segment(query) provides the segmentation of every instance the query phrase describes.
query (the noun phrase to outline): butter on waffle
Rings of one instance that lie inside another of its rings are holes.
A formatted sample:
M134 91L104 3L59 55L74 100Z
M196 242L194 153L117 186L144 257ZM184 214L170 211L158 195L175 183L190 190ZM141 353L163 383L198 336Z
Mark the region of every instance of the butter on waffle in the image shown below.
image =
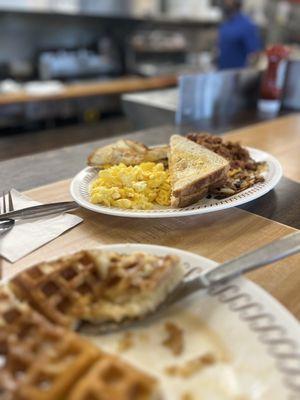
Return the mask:
M108 321L120 321L126 318L135 318L140 317L156 308L182 279L184 272L178 257L169 255L160 257L140 252L126 255L98 250L86 250L64 257L52 262L39 264L22 272L13 279L10 286L16 295L30 304L51 321L63 326L74 327L81 320L89 321L93 323Z
M148 376L136 369L121 361L116 356L106 355L104 357L100 357L90 370L73 388L66 400L159 400L161 398L157 389L157 381L153 378Z
M0 288L0 398L7 400L52 400L62 398L81 375L89 368L99 355L99 351L96 347L82 339L72 332L67 331L63 328L53 325L25 304L20 303L7 288Z

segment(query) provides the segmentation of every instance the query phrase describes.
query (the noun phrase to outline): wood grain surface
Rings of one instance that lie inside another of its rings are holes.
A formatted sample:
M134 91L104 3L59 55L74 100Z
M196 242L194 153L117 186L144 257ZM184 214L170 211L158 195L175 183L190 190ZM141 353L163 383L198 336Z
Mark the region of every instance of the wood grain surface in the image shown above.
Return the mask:
M196 217L150 220L120 218L97 214L80 209L77 213L85 219L83 223L15 264L3 262L3 275L8 277L31 264L72 251L95 246L102 244L131 242L165 245L191 251L220 262L224 261L295 231L295 229L243 210L236 208ZM254 147L257 147L270 152L280 159L287 175L292 179L299 180L299 172L293 165L300 161L293 148L298 146L299 153L300 121L300 115L287 117L268 123L264 123L236 132L229 133L228 137ZM299 319L300 315L300 257L298 255L250 274L250 278L264 288L283 304ZM36 200L43 202L61 201L69 199L69 180L65 180L32 190L26 193ZM290 150L291 156L287 157Z
M14 93L0 94L0 105L5 105L17 103L24 103L31 102L68 99L93 96L98 96L146 90L163 88L177 85L177 75L167 75L165 76L161 76L148 78L138 77L125 77L103 81L99 81L77 84L66 84L64 88L60 91L52 94L38 95L30 94L23 90Z
M3 262L3 276L7 277L32 264L49 258L56 257L65 253L103 244L116 243L141 243L165 245L191 251L220 262L227 260L247 251L255 248L294 231L293 229L269 220L238 209L233 209L197 217L148 220L120 218L97 214L82 209L76 213L84 218L84 222L80 225L16 263L12 264ZM284 261L251 274L250 277L272 294L300 319L300 272L299 268L300 256L294 256ZM69 181L63 181L27 192L33 199L43 202L59 201L68 199Z
M227 133L226 138L235 141L240 141L243 145L257 148L268 152L274 155L282 164L285 176L296 181L300 182L300 114L294 114L292 115L279 118L270 121L261 123Z

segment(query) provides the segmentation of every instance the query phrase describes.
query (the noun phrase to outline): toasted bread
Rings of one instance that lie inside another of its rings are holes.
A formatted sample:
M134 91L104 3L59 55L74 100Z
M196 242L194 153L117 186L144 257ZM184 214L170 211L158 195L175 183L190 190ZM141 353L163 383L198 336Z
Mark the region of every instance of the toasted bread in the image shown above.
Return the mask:
M137 165L143 162L163 162L167 161L167 157L169 146L162 146L150 148L141 143L130 140L125 140L121 139L114 143L97 149L88 157L88 165L91 166L100 168L106 165L115 165L123 162L126 166L132 165Z
M229 169L229 162L224 158L200 145L193 142L186 138L177 135L173 135L170 141L169 166L172 188L171 207L182 207L192 204L206 196L210 188L216 185L221 184L226 180Z
M172 196L171 197L171 206L175 208L182 208L196 203L201 199L205 197L208 193L208 188L204 188L203 190L200 190L196 193L191 195L178 197Z

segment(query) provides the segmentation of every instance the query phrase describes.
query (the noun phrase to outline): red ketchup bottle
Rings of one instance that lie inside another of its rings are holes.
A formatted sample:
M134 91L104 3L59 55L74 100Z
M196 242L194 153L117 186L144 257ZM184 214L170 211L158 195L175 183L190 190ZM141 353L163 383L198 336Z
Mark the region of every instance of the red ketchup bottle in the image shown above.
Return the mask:
M287 59L291 51L286 47L282 45L275 45L268 48L266 52L268 59L268 68L263 74L261 82L260 95L260 99L258 103L258 107L260 111L266 113L275 115L279 112L281 105L282 91L284 83L285 75L286 71Z

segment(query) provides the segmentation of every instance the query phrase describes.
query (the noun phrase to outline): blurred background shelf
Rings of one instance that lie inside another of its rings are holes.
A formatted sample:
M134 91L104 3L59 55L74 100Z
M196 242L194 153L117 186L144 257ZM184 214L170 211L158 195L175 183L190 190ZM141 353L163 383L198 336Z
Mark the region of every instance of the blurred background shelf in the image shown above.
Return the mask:
M14 93L8 93L0 95L0 105L6 105L20 103L26 103L50 101L71 99L78 98L109 95L120 94L127 92L131 92L154 89L163 88L176 85L177 81L176 75L170 75L168 76L159 76L151 78L148 78L128 76L102 81L93 80L89 82L75 83L64 84L60 89L53 93L47 94L47 92L39 94L33 94L24 90L21 90Z
M223 0L4 0L0 1L0 136L13 136L19 133L58 129L62 132L67 126L74 127L81 125L80 131L92 129L95 135L94 126L116 118L125 118L120 97L125 94L124 108L137 99L139 111L127 111L127 122L140 127L174 121L178 89L178 77L187 74L213 73L217 70L218 48L218 29L221 18L220 6ZM273 42L291 44L300 49L300 4L279 0L244 0L245 12L259 25L264 47ZM289 92L294 91L294 80L289 86ZM159 106L154 106L154 99L161 102ZM297 103L297 99L291 97L291 103ZM88 135L78 135L88 141ZM245 124L249 118L244 116Z
M183 7L175 1L171 4L166 0L154 0L150 1L138 0L45 0L0 0L0 12L49 14L97 17L101 17L128 18L155 23L162 23L181 24L216 23L220 21L221 15L219 9L215 7L209 7L206 1L199 2L201 7L197 6L193 13L186 13L190 8L187 2L188 7Z

